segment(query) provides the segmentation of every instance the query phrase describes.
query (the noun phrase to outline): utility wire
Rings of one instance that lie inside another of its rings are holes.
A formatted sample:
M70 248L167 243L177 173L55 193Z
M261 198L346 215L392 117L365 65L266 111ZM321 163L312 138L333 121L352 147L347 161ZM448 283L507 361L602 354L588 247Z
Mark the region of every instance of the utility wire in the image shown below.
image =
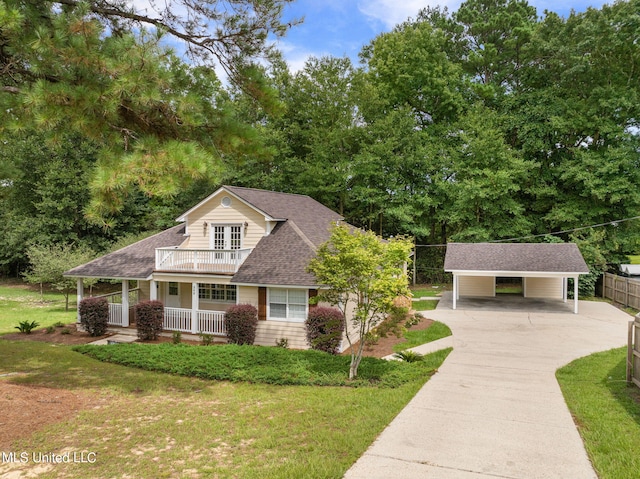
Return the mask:
M612 226L616 226L620 223L640 219L640 215L633 217L615 220L613 220L603 223L586 226L560 231L540 234L496 240L491 240L486 242L493 243L506 242L511 241L541 237L550 236L578 231L593 228L611 225ZM448 245L446 244L430 244L426 245L414 245L417 247L443 247Z

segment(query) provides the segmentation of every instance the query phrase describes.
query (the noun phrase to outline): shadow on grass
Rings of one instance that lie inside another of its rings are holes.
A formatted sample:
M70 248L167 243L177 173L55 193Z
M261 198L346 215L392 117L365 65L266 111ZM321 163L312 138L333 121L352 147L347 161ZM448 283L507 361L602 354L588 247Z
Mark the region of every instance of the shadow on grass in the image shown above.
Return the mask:
M628 414L630 418L640 425L640 388L633 384L628 384L625 379L626 377L626 355L618 361L607 373L606 377L602 378L605 386L621 407L623 407Z

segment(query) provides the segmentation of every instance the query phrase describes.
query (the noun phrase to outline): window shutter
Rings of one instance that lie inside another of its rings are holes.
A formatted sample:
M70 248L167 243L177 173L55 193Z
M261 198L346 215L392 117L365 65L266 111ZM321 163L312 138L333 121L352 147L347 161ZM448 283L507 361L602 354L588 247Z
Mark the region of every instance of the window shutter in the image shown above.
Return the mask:
M318 290L316 289L309 289L308 292L308 296L309 300L310 300L318 295ZM317 307L317 304L311 304L311 301L309 301L309 309L311 309Z
M266 287L258 287L258 320L267 320L267 294Z

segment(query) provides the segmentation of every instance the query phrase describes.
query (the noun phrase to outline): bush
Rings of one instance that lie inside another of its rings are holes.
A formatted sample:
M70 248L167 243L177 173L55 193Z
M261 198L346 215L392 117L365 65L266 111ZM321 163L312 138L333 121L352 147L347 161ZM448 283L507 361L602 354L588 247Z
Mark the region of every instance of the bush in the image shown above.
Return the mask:
M173 344L180 344L182 341L182 333L179 331L173 331L172 336L172 340Z
M253 344L255 340L256 332L258 321L258 315L257 310L254 306L247 304L230 306L226 311L224 319L228 342L234 344Z
M325 352L336 355L341 342L345 324L344 316L337 308L317 307L310 310L308 317L305 323L307 340L311 348L317 350Z
M106 298L86 298L81 301L79 307L80 317L80 321L85 330L89 333L90 336L100 336L105 334L108 326L109 312L108 302Z
M135 305L136 325L138 338L142 340L155 340L163 329L163 325L164 307L162 301L153 300L148 301L143 301Z

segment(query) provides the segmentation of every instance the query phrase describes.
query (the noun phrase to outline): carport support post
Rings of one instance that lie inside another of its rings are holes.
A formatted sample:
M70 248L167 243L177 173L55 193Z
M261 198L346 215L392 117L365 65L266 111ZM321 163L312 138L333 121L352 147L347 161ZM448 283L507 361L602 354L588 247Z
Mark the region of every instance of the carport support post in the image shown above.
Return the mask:
M568 292L568 279L567 277L563 277L563 302L565 303L567 302Z
M457 309L456 308L457 303L458 287L458 277L454 272L453 279L453 310Z
M574 314L578 314L578 286L579 276L574 277Z

